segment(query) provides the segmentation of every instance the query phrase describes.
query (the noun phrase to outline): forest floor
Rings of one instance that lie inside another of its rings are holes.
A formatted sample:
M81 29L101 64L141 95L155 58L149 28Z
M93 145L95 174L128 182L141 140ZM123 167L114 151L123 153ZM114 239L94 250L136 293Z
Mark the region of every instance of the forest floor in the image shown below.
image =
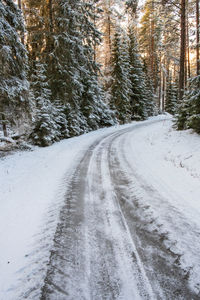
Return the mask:
M200 217L200 137L190 131L180 132L173 130L170 116L158 116L145 121L100 130L60 142L46 148L37 148L29 152L18 152L0 159L0 300L34 299L120 299L129 300L144 299L199 299L200 295Z

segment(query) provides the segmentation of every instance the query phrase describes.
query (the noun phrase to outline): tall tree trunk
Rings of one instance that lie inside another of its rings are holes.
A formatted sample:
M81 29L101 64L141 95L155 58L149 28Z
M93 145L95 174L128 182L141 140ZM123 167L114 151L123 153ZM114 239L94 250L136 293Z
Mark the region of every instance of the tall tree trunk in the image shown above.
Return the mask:
M94 2L94 15L93 22L96 29L96 24L97 26L96 21L96 2ZM97 54L96 56L97 50L97 46L95 40L94 43L94 48L93 46L94 54L94 60L96 63L97 57L96 58Z
M106 17L105 36L105 49L104 68L104 74L106 78L109 78L111 70L110 71L111 63L111 59L112 53L111 55L112 49L112 34L113 34L112 30L112 26L111 5L112 7L111 2L112 1L108 0L106 4ZM111 84L111 82L112 81L108 80L106 81L105 82L105 89L108 90Z
M21 11L22 7L21 0L18 0L18 6Z
M156 82L155 65L155 40L154 36L155 32L155 28L154 11L154 0L152 2L152 11L151 22L150 43L150 62L151 72L153 80L154 92L156 89Z
M25 43L25 36L24 31L20 34L21 38L21 41L24 45ZM22 0L18 0L18 3L17 1L19 9L22 10L23 13L22 6Z
M180 63L179 82L179 100L181 101L183 98L184 88L185 70L185 57L186 39L186 0L181 0L181 34L180 53Z
M190 47L189 32L189 24L188 15L188 11L187 13L187 17L186 32L187 48L187 74L189 79L191 76L190 61Z
M106 65L107 67L110 66L111 52L111 46L112 48L111 41L111 17L109 12L108 17L108 26L107 30L108 28L107 34L108 50L106 60Z
M158 102L159 112L161 109L161 102L162 88L162 67L161 63L162 57L160 53L160 78L159 81L160 79L159 85L158 98Z
M51 35L53 32L53 11L52 4L52 0L49 0L49 23L50 31Z
M200 42L199 39L199 31L200 33L199 25L200 27L199 18L199 0L196 0L196 40L197 44L196 48L196 52L197 68L197 75L200 75L200 64L199 49L200 48L199 43Z
M165 85L166 81L166 77L164 69L163 71L162 74L163 72L162 81L162 112L164 112L165 106L165 89L166 83ZM165 66L165 61L163 62L164 64Z

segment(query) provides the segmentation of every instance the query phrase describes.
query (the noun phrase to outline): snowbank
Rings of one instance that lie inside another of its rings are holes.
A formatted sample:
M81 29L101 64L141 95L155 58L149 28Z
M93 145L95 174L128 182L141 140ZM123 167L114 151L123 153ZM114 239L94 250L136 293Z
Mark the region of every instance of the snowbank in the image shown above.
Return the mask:
M124 146L126 153L127 160L135 174L133 185L138 192L140 200L140 204L145 212L145 220L149 224L147 230L151 231L155 230L159 232L165 246L180 258L178 262L189 278L190 285L197 294L200 293L200 262L199 258L200 242L200 140L200 136L190 131L175 131L172 127L173 123L169 118L162 122L153 124L150 126L142 127L130 133Z

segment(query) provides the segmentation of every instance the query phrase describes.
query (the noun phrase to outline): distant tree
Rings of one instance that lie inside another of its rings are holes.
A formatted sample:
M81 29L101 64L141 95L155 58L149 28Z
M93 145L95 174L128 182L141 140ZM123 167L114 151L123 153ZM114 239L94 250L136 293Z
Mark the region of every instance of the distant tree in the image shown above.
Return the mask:
M112 56L112 64L113 68L112 75L111 98L111 106L116 112L117 117L122 124L130 121L131 117L131 106L130 102L131 88L130 74L129 63L128 44L126 40L118 28L114 36Z
M144 5L144 13L141 19L141 26L139 30L139 43L141 51L145 54L145 59L147 67L148 72L151 77L154 89L154 93L155 92L158 86L159 61L158 53L158 48L160 40L161 29L159 20L158 15L158 10L157 6L159 7L159 3L158 5L156 5L154 0L146 0L145 4Z
M179 81L179 98L180 102L183 98L185 85L185 71L186 71L185 67L186 49L186 0L181 0L181 18L180 16L181 22L181 32L180 51L180 62Z
M131 27L129 30L129 60L130 60L129 64L130 70L131 92L130 97L131 115L131 119L134 120L143 120L147 118L147 116L151 114L150 111L148 114L148 100L146 91L147 87L145 83L145 73L144 75L142 64L139 55L135 36L134 31Z
M176 113L177 106L178 102L178 88L176 84L177 83L172 82L172 78L170 76L167 81L166 93L165 106L165 111L173 115Z
M145 104L147 116L157 115L159 110L159 109L156 104L156 98L153 85L152 79L150 75L149 74L145 60L143 60L142 67L143 65L144 79L145 86L144 93L145 93L146 105Z
M49 5L49 1L43 0L23 0L23 9L26 25L26 44L28 51L30 71L32 73L35 67L35 63L39 60L44 62L45 58L48 54L46 50L47 50L47 46L50 34L50 30Z

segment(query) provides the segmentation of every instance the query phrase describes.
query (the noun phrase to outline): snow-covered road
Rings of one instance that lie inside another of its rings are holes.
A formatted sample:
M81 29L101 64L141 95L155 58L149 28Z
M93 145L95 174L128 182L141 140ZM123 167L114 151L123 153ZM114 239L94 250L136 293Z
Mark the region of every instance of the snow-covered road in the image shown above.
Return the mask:
M73 139L59 143L49 148L36 150L31 153L16 154L3 160L0 164L1 172L0 178L1 200L0 240L2 247L0 251L0 299L125 299L199 299L200 267L199 253L200 249L200 137L194 134L173 132L170 117L159 117L147 121L98 131Z

